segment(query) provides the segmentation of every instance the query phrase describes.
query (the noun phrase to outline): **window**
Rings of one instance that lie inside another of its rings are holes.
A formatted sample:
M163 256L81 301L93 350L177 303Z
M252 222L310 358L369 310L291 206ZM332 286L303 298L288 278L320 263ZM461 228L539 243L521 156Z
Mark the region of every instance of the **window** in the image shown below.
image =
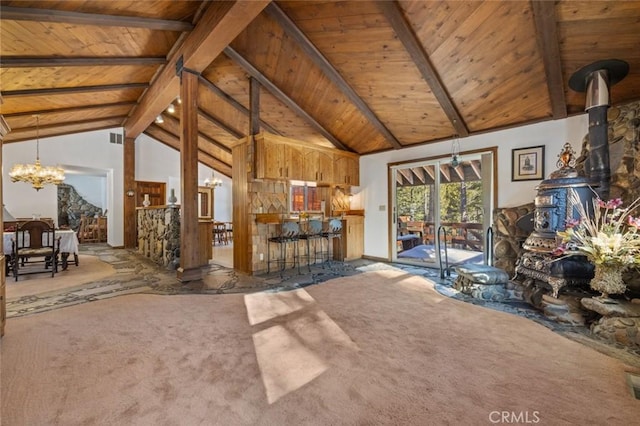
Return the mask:
M321 201L319 191L314 182L291 181L290 192L290 211L321 211Z

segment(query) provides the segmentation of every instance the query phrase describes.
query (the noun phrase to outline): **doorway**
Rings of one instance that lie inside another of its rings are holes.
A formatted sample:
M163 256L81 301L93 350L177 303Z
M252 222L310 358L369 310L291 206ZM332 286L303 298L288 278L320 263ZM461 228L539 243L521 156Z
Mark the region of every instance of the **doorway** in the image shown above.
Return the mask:
M392 215L391 219L392 229L391 257L393 261L437 268L447 259L449 266L464 263L483 263L487 257L486 237L488 228L492 226L492 213L497 191L494 185L496 148L476 152L462 153L453 164L450 156L390 165Z

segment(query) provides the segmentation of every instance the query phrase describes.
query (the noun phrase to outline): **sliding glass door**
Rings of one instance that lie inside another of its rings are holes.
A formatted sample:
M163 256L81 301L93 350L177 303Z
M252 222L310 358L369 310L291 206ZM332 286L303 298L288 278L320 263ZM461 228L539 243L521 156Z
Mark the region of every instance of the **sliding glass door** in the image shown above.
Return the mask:
M493 189L494 151L488 151L459 156L457 164L451 164L451 157L395 165L391 166L392 212L392 260L400 262L439 268L441 259L444 263L445 247L449 265L464 263L483 263L486 250L485 244L487 228L491 226L491 214L494 198Z

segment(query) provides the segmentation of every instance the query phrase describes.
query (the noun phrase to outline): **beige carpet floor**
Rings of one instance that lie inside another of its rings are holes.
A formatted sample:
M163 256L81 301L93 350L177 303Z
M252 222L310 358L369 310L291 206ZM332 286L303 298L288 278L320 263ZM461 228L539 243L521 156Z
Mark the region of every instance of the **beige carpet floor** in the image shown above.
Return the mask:
M369 272L287 292L209 295L128 295L11 319L11 332L2 339L2 425L362 425L490 425L500 411L543 425L632 425L640 419L640 401L633 398L625 382L625 372L634 369L523 318L450 299L434 291L431 283L423 278L393 270Z
M43 274L23 275L19 276L17 281L11 276L7 277L6 286L6 295L8 300L16 299L25 296L40 295L55 291L71 288L105 278L117 272L112 266L107 263L103 262L96 256L84 255L79 255L79 265L69 265L66 270L59 269L59 272L52 277L48 274Z

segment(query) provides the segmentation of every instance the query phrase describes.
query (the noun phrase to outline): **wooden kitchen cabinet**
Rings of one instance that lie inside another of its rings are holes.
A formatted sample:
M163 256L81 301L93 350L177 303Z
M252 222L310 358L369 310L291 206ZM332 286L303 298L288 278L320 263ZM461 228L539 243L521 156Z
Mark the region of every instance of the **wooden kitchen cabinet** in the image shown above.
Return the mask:
M357 156L352 156L346 153L342 153L334 155L334 160L333 179L335 184L342 185L348 185L359 186L359 161Z
M341 260L348 261L361 258L363 256L364 248L364 216L357 216L344 216L342 220L342 233L340 239L334 239L334 246L333 248L334 260ZM340 251L338 244L342 245L342 250ZM340 254L342 254L342 258L340 258Z
M303 173L304 155L304 148L295 146L291 144L263 138L256 138L257 161L256 174L256 178L262 178L280 180L300 179Z
M333 168L334 158L332 154L324 151L309 148L305 150L304 159L304 168L301 180L308 181L326 183L333 183Z
M359 185L359 158L357 154L324 147L320 147L309 143L262 132L254 137L256 142L256 179L293 180L298 180L339 185Z

